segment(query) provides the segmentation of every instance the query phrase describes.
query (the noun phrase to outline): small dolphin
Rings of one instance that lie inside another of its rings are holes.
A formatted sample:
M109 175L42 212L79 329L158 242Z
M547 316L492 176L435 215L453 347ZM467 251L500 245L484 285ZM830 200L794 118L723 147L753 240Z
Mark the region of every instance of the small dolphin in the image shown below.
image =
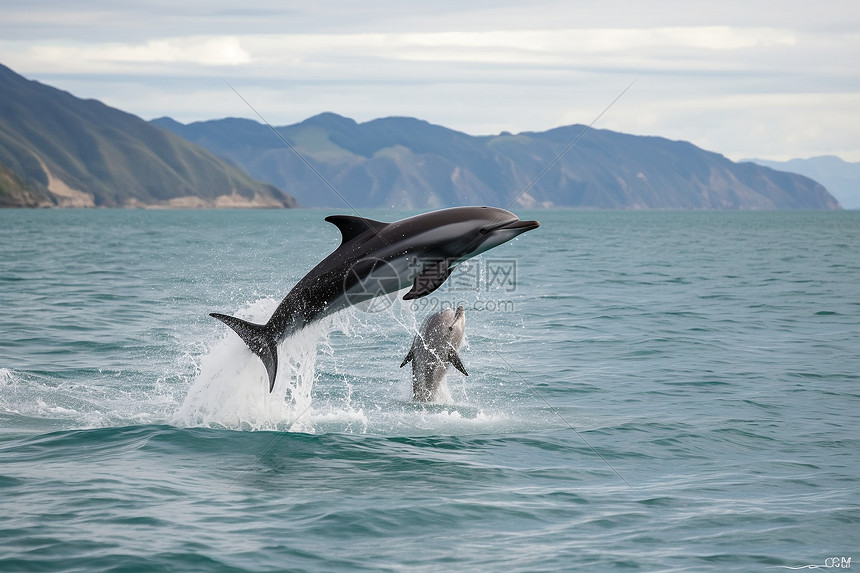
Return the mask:
M512 213L495 207L457 207L426 213L391 223L345 215L330 216L325 219L338 227L342 235L341 245L301 279L285 297L266 324L255 324L227 315L216 313L209 314L232 328L262 361L268 373L270 393L273 389L277 373L277 344L308 324L352 305L403 289L411 284L412 288L403 298L408 300L426 296L441 286L458 263L480 254L540 225L538 221L522 221Z
M459 306L456 311L446 309L428 316L424 321L418 333L414 338L411 348L400 366L401 367L412 361L413 400L417 402L429 402L437 397L437 392L446 373L448 364L451 364L468 377L468 373L458 353L464 335L465 321L464 307Z

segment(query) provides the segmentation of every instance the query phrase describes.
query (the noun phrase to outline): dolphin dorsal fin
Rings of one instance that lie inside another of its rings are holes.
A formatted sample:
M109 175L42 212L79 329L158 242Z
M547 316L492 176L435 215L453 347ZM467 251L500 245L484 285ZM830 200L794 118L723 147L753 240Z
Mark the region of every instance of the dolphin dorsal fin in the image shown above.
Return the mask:
M332 215L325 218L326 221L336 225L341 232L342 236L342 244L344 244L369 230L377 233L389 224L387 223L373 220L356 216L346 215Z

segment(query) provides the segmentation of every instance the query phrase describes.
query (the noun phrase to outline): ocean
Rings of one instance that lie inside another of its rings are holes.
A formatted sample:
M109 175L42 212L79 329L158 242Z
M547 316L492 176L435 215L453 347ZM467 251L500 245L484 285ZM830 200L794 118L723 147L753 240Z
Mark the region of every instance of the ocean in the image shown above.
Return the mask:
M287 211L0 210L0 572L547 571L747 571L860 568L860 212L635 212L548 210L517 213L543 225L461 266L440 290L417 302L386 298L336 314L281 344L282 372L271 395L261 362L210 311L264 321L292 286L339 243L338 229L322 220L337 209ZM450 369L444 398L433 404L412 403L409 367L399 368L417 327L428 313L460 304L466 309L466 338L460 353L470 376ZM360 214L385 221L402 218L406 213L372 210Z

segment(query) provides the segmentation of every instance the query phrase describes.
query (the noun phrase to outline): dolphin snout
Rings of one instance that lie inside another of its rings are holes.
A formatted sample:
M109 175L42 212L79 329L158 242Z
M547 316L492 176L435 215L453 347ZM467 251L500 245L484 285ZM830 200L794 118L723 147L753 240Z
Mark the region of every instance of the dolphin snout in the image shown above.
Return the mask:
M518 220L507 224L503 227L504 229L517 230L524 232L538 228L540 225L539 221L535 220Z
M533 220L523 220L515 219L509 221L499 222L484 228L481 231L483 235L494 231L505 230L515 230L521 233L538 228L540 225L539 221Z
M457 323L459 321L464 318L465 309L462 305L458 306L455 312L455 315L451 323L448 327L449 332L452 332L454 327Z

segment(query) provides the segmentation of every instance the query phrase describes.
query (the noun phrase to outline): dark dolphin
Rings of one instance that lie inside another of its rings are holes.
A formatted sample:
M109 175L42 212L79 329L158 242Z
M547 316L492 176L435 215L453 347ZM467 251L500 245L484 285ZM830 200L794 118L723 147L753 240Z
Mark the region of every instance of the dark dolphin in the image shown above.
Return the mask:
M522 221L512 213L495 207L457 207L426 213L391 223L386 223L349 215L333 215L324 219L338 227L342 235L341 245L300 280L286 296L265 325L255 324L227 315L216 313L209 314L231 327L263 362L269 376L269 391L273 390L277 372L277 344L308 324L347 307L413 285L403 299L408 300L426 296L441 286L458 263L482 253L540 225L538 221Z

